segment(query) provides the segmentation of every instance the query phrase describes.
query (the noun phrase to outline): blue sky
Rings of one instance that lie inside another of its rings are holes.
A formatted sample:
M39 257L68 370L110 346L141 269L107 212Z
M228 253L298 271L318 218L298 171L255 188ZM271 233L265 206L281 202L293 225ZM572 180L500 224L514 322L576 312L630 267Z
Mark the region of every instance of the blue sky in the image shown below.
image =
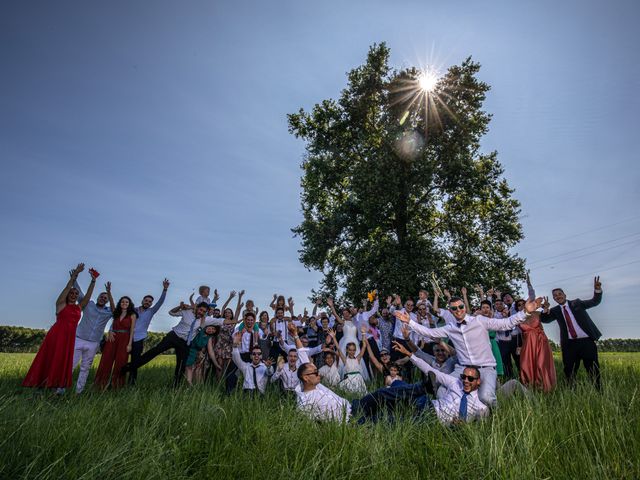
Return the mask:
M386 40L396 67L435 63L442 69L471 55L483 65L480 77L492 86L485 107L494 117L483 148L496 150L522 208L525 240L515 249L529 260L538 293L548 294L553 286L562 285L570 297L590 297L594 274L601 273L606 298L592 315L606 337L640 337L635 298L640 287L640 178L637 113L639 109L640 66L636 22L639 9L634 2L432 2L428 1L272 2L3 2L0 6L0 162L0 211L3 227L0 239L0 324L48 327L53 321L54 302L70 267L82 259L113 282L115 295L129 294L138 302L145 293L159 294L164 276L172 281L166 307L184 299L202 282L226 291L243 289L263 308L275 292L294 296L301 308L320 277L298 264L299 241L289 231L300 222L300 162L305 146L287 133L286 114L336 96L346 84L346 72L362 63L371 44ZM167 330L173 324L165 309L153 320L152 330ZM549 336L557 338L557 326L548 326Z

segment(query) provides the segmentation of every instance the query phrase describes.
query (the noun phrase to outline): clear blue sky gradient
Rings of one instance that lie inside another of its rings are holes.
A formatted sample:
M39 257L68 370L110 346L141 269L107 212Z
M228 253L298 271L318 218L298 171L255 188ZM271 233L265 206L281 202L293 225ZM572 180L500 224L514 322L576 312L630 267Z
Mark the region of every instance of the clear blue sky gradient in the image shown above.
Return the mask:
M3 229L0 238L0 324L48 327L53 321L54 300L67 279L67 270L81 260L103 272L101 280L112 280L115 295L129 294L138 303L145 293L159 294L164 276L172 281L166 306L152 323L152 330L167 330L173 323L166 311L203 282L224 292L243 289L263 308L275 292L294 296L300 309L320 277L298 263L299 242L289 230L301 221L299 177L304 145L287 133L286 114L336 96L346 84L345 72L363 63L370 44L387 41L396 67L434 63L443 69L471 55L483 65L480 77L492 86L485 108L495 116L483 145L486 152L495 148L522 205L525 240L515 249L529 260L538 294L549 294L552 286L561 285L570 297L590 297L593 275L600 272L605 291L604 302L591 314L606 337L638 337L637 300L640 283L640 176L638 138L640 70L637 2L437 2L433 1L267 2L12 2L0 4L0 209ZM546 328L552 338L558 338L556 326Z

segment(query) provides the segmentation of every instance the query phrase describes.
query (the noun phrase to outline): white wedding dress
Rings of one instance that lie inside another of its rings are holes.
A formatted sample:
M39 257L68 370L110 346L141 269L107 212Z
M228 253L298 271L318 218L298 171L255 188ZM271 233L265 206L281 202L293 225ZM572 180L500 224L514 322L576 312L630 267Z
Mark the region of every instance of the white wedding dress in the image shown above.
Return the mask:
M357 357L360 352L360 347L361 343L358 339L357 332L357 327L352 320L346 320L343 325L343 335L339 342L339 347L345 358L348 357L347 352L347 345L350 343L354 343L356 348L355 356ZM368 382L369 378L364 360L360 360L361 379ZM341 370L344 376L347 370L345 365L341 365Z

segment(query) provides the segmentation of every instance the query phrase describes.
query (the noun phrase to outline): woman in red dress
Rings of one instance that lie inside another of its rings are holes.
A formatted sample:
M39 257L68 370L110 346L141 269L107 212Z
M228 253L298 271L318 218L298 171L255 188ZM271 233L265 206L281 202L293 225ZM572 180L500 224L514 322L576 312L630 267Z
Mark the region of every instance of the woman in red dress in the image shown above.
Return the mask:
M121 373L122 367L128 362L128 358L131 351L135 324L137 317L133 303L128 295L121 297L115 308L111 291L111 284L107 281L106 288L113 314L113 322L103 349L101 358L95 379L96 386L103 390L107 388L110 380L113 390L124 386L126 374Z
M62 389L71 387L72 381L73 358L76 330L77 325L81 317L81 313L90 300L99 273L92 269L89 270L92 278L88 289L80 304L76 303L80 292L72 287L80 272L84 271L84 264L80 263L76 268L71 271L70 279L56 301L56 321L47 333L27 374L22 383L23 387L50 388Z
M556 374L554 361L552 351L547 337L540 321L540 312L534 312L530 318L519 326L522 331L523 337L523 342L520 353L520 380L523 385L541 389L545 392L549 392L555 388L556 384ZM535 298L535 292L531 284L528 273L526 277L529 293L529 298Z
M523 343L520 354L520 380L524 385L542 389L545 392L549 392L555 388L556 384L556 374L552 351L548 340L540 321L540 313L534 312L530 319L519 325L523 334Z

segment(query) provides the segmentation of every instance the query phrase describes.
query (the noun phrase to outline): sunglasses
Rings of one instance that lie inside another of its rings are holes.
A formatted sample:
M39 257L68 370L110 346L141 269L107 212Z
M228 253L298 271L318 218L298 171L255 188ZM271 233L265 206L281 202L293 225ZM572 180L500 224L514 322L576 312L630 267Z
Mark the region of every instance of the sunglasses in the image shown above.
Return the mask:
M312 372L308 372L304 375L308 375L319 376L319 372L317 370Z
M453 311L460 310L464 310L465 308L464 304L459 306L448 306L449 310Z
M469 381L470 382L476 381L478 378L479 377L469 376L464 374L460 374L460 378L461 380L465 380L465 379Z
M260 356L263 354L260 352L252 352L251 355L256 356Z

